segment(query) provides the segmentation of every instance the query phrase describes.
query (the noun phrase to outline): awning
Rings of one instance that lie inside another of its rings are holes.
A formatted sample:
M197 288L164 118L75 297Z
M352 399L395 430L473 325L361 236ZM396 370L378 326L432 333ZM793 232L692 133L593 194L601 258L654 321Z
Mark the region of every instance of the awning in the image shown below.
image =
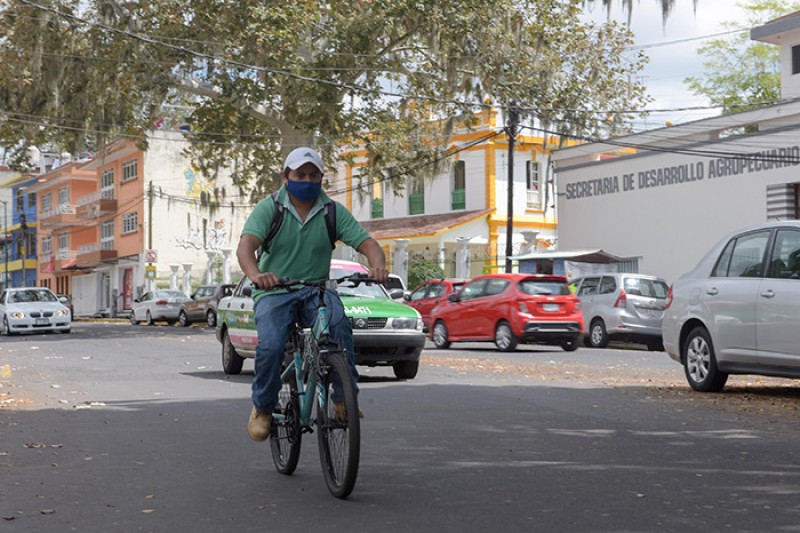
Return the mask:
M595 249L593 250L560 251L538 252L530 253L517 256L512 256L511 259L520 261L529 260L543 260L548 259L552 260L561 259L578 262L591 263L613 263L625 261L628 259L608 253L601 249Z
M494 209L483 209L431 215L412 215L412 216L370 220L360 223L373 238L378 240L385 239L410 238L436 235L492 213Z

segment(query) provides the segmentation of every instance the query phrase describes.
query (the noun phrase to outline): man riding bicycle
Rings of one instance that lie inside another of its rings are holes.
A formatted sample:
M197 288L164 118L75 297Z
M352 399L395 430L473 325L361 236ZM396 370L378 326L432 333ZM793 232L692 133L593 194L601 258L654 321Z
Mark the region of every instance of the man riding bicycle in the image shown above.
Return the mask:
M287 155L282 176L283 185L277 193L259 202L246 221L237 249L237 257L242 271L254 284L254 315L258 334L252 395L253 406L248 422L248 433L253 440L264 441L269 437L272 413L281 385L280 371L291 326L296 321L311 324L316 313L317 303L309 287L289 291L272 289L282 277L322 282L328 278L334 241L340 240L367 257L369 265L369 276L383 283L388 278L383 250L343 205L330 199L322 190L323 162L318 153L310 148L301 146ZM329 310L331 336L339 341L346 352L354 381L358 380L351 323L345 315L342 303L335 291L325 291L325 303ZM335 208L335 236L331 238L326 225L330 223L326 211ZM270 231L275 224L275 209L282 211L283 217L276 232ZM267 246L257 261L256 254L267 239Z

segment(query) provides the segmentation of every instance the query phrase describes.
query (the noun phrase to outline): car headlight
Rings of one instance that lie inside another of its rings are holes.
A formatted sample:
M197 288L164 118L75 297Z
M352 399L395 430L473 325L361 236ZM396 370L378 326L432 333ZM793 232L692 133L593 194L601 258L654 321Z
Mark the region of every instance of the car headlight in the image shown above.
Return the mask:
M418 320L415 318L392 318L392 329L416 329Z
M62 317L67 316L69 315L69 311L65 309L60 310L56 311L55 315L58 317Z
M25 317L25 313L20 311L11 311L10 314L11 318L18 319L26 318Z

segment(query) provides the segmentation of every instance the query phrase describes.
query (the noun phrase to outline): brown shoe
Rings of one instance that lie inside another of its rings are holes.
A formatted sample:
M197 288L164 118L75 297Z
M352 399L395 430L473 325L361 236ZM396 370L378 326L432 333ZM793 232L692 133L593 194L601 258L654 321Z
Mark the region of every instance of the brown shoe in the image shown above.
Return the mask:
M346 422L346 408L344 402L334 403L334 419L338 422L342 423ZM359 407L358 414L360 419L364 419L364 413Z
M254 441L264 441L269 437L272 418L272 414L266 414L259 412L254 406L251 411L247 426L249 435Z

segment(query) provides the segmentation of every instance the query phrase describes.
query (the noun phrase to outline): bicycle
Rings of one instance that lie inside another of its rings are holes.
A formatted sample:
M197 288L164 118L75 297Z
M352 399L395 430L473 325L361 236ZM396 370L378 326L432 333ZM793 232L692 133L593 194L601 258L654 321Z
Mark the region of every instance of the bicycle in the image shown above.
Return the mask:
M328 309L323 301L329 282L339 283L350 282L357 284L364 282L378 282L359 273L323 282L309 282L293 279L282 279L274 288L292 289L301 286L317 288L318 308L316 319L309 329L296 323L290 335L281 375L282 384L277 403L272 413L273 419L269 442L275 467L282 474L291 475L297 467L303 434L313 432L316 425L321 465L327 486L332 495L338 498L347 498L354 488L358 471L360 452L360 422L356 389L347 360L347 355L337 341L330 337ZM312 419L312 409L316 405L316 419Z

